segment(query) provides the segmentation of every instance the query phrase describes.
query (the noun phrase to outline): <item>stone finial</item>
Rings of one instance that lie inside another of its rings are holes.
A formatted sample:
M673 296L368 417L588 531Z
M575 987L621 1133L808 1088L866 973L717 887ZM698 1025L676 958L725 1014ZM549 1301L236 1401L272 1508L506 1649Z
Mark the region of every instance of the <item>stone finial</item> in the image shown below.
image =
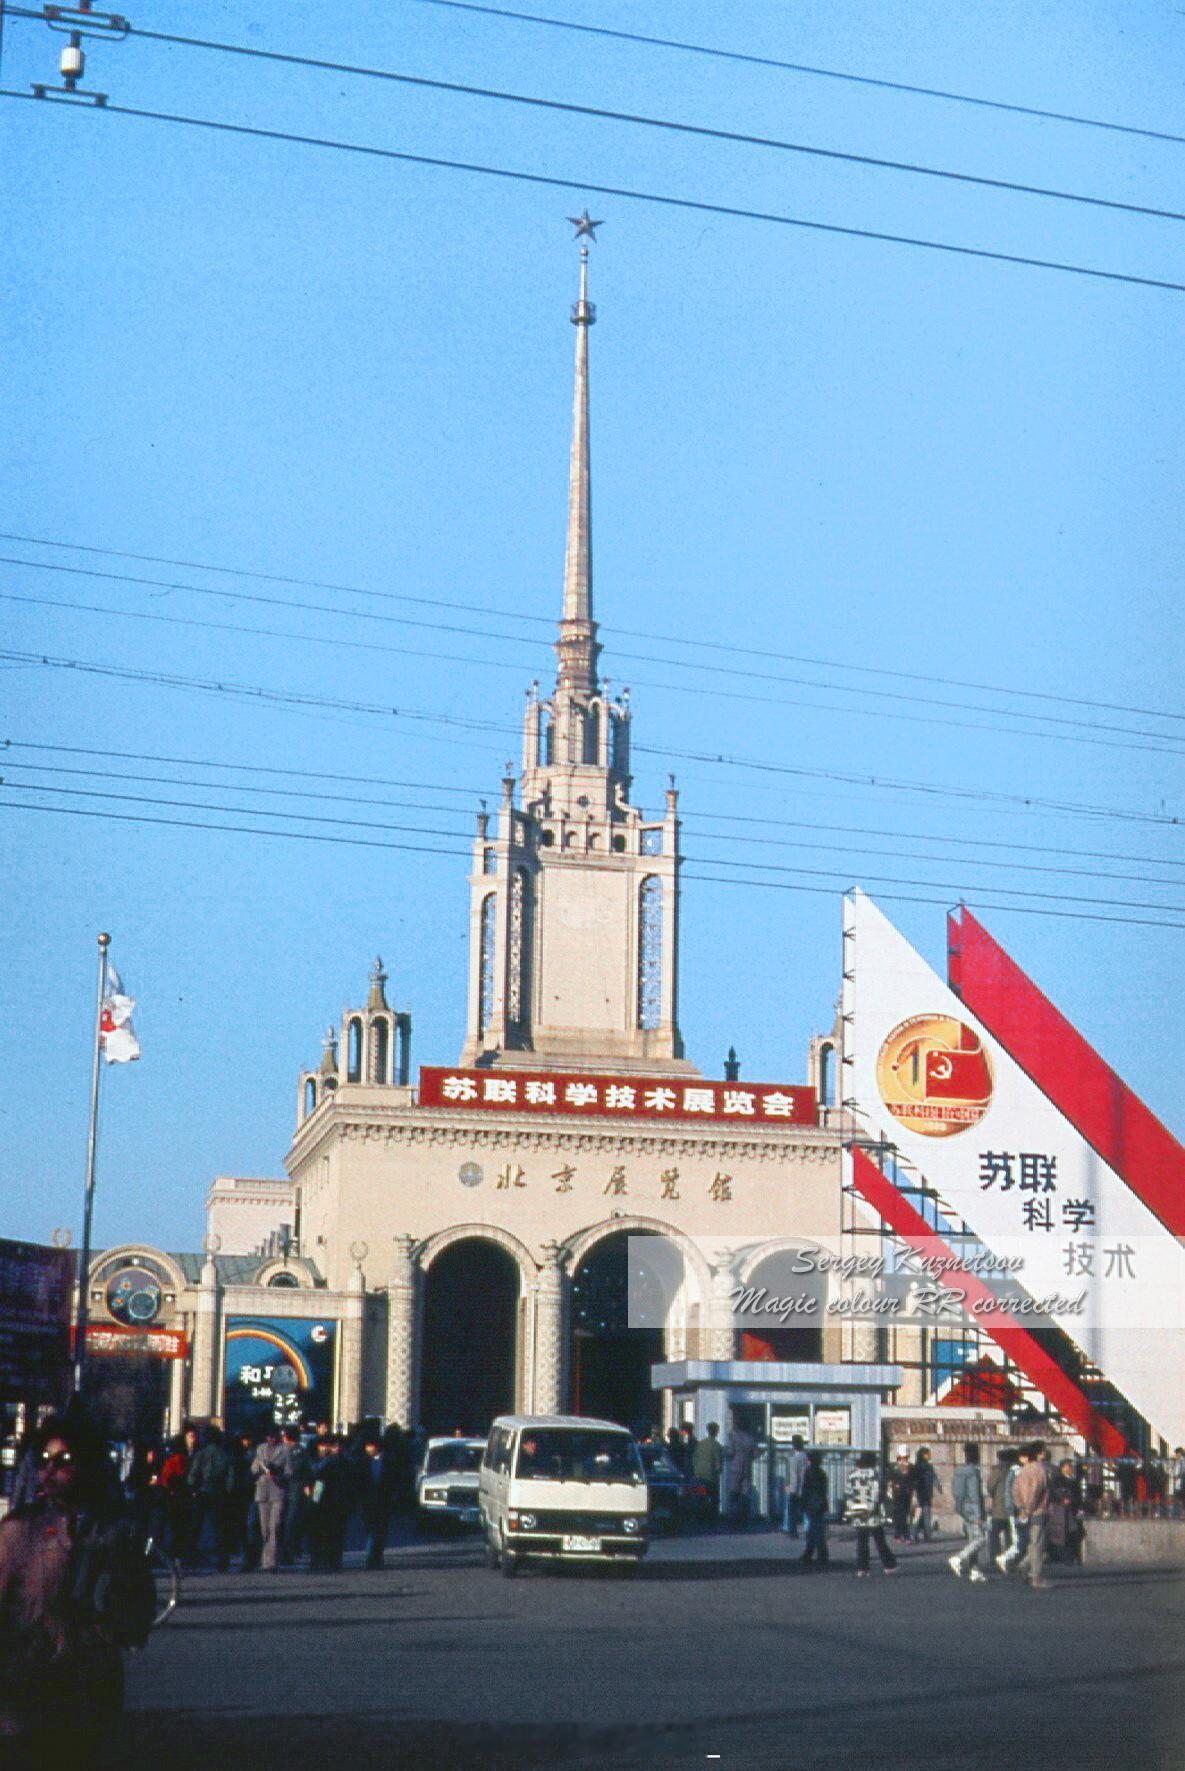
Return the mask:
M388 976L384 970L381 956L376 956L369 971L369 991L366 1005L368 1010L388 1009L389 1005L384 992Z
M724 1069L725 1079L730 1082L734 1082L739 1079L740 1071L740 1061L734 1046L730 1046L724 1062Z
M331 1076L336 1077L338 1070L338 1062L337 1041L335 1031L331 1025L327 1029L322 1042L323 1048L320 1066L320 1074L324 1076Z

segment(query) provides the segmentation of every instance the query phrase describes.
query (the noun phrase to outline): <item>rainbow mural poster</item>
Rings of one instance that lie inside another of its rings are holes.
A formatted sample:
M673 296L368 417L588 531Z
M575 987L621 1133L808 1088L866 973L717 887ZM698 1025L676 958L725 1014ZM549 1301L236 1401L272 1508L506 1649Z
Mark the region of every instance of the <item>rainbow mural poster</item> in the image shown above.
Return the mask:
M264 1431L271 1425L307 1424L334 1419L334 1381L336 1342L336 1323L318 1318L272 1319L232 1316L227 1321L224 1355L224 1416L229 1432Z

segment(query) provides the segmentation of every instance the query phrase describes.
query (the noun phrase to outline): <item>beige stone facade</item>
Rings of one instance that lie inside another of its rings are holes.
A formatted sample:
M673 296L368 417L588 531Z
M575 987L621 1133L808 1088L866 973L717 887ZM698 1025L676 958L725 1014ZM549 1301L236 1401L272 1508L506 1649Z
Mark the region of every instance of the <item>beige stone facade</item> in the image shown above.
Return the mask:
M349 1011L327 1040L320 1068L301 1077L297 1129L286 1163L297 1194L299 1246L339 1291L360 1268L367 1296L385 1311L385 1357L365 1360L363 1410L412 1423L431 1413L443 1360L480 1362L490 1347L451 1348L438 1291L445 1266L467 1244L500 1250L514 1297L488 1335L507 1340L502 1404L539 1412L582 1401L578 1364L597 1365L587 1343L622 1305L588 1296L596 1251L630 1231L660 1236L680 1251L682 1276L653 1349L658 1358L733 1358L738 1350L729 1293L771 1254L806 1241L838 1245L841 1228L841 1137L836 1127L819 1124L621 1120L610 1113L539 1116L467 1104L428 1106L394 1065L397 1016L376 965L365 1010ZM701 1074L685 1055L678 1019L680 825L673 781L656 816L632 801L629 697L610 698L600 685L597 625L593 617L589 413L589 332L594 320L584 252L575 308L576 354L567 544L554 690L528 692L520 772L505 778L497 812L477 819L470 881L470 955L466 1034L458 1071L473 1076L527 1072L559 1079L598 1076L669 1083L671 1101ZM849 1359L851 1333L832 1323L818 1333L815 1358Z

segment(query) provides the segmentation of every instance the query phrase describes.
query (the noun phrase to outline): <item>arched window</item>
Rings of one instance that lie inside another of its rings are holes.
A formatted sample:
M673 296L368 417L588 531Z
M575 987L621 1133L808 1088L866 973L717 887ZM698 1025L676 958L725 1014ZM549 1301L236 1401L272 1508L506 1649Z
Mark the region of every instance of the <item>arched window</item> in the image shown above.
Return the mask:
M356 1017L349 1020L347 1032L347 1082L356 1083L362 1081L363 1041L361 1020Z
M315 1080L310 1077L305 1081L304 1098L304 1112L305 1118L314 1111L317 1103L317 1086Z
M629 760L629 730L627 722L619 716L613 716L611 728L611 754L610 765L614 771L623 774L628 772Z
M489 1027L493 1011L495 972L495 913L496 897L493 892L483 898L480 912L478 1033L483 1036Z
M643 1030L655 1030L660 1026L662 1015L662 946L663 928L662 881L656 876L646 876L639 889L638 977L637 986L638 1008L638 1026Z
M819 1053L819 1103L824 1106L834 1106L835 1084L835 1046L828 1042L821 1045Z
M390 1050L390 1023L384 1018L380 1017L371 1024L370 1035L369 1081L382 1084L389 1082Z
M508 972L508 1019L521 1028L530 1021L530 995L531 925L532 911L530 878L525 868L517 868L512 878L509 937Z
M585 715L584 726L583 762L587 764L597 764L599 756L600 710L594 704Z
M539 747L540 766L546 767L554 764L554 720L552 710L548 705L540 708Z

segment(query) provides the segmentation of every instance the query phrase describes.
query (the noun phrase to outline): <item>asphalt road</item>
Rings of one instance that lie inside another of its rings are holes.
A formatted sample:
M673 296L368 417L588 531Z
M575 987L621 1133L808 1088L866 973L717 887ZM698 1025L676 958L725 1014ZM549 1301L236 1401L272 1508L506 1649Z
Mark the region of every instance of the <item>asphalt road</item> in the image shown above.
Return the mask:
M1178 1771L1185 1763L1185 1574L1140 1569L1057 1569L1045 1593L1000 1579L975 1588L953 1578L945 1564L951 1543L906 1550L897 1574L857 1580L847 1533L834 1533L832 1570L804 1574L780 1533L754 1532L660 1542L639 1575L531 1571L510 1582L487 1570L473 1541L397 1547L384 1573L201 1575L186 1580L181 1607L131 1665L126 1736L113 1763L222 1771L455 1767L492 1771L537 1767L864 1767L964 1771L973 1766Z

